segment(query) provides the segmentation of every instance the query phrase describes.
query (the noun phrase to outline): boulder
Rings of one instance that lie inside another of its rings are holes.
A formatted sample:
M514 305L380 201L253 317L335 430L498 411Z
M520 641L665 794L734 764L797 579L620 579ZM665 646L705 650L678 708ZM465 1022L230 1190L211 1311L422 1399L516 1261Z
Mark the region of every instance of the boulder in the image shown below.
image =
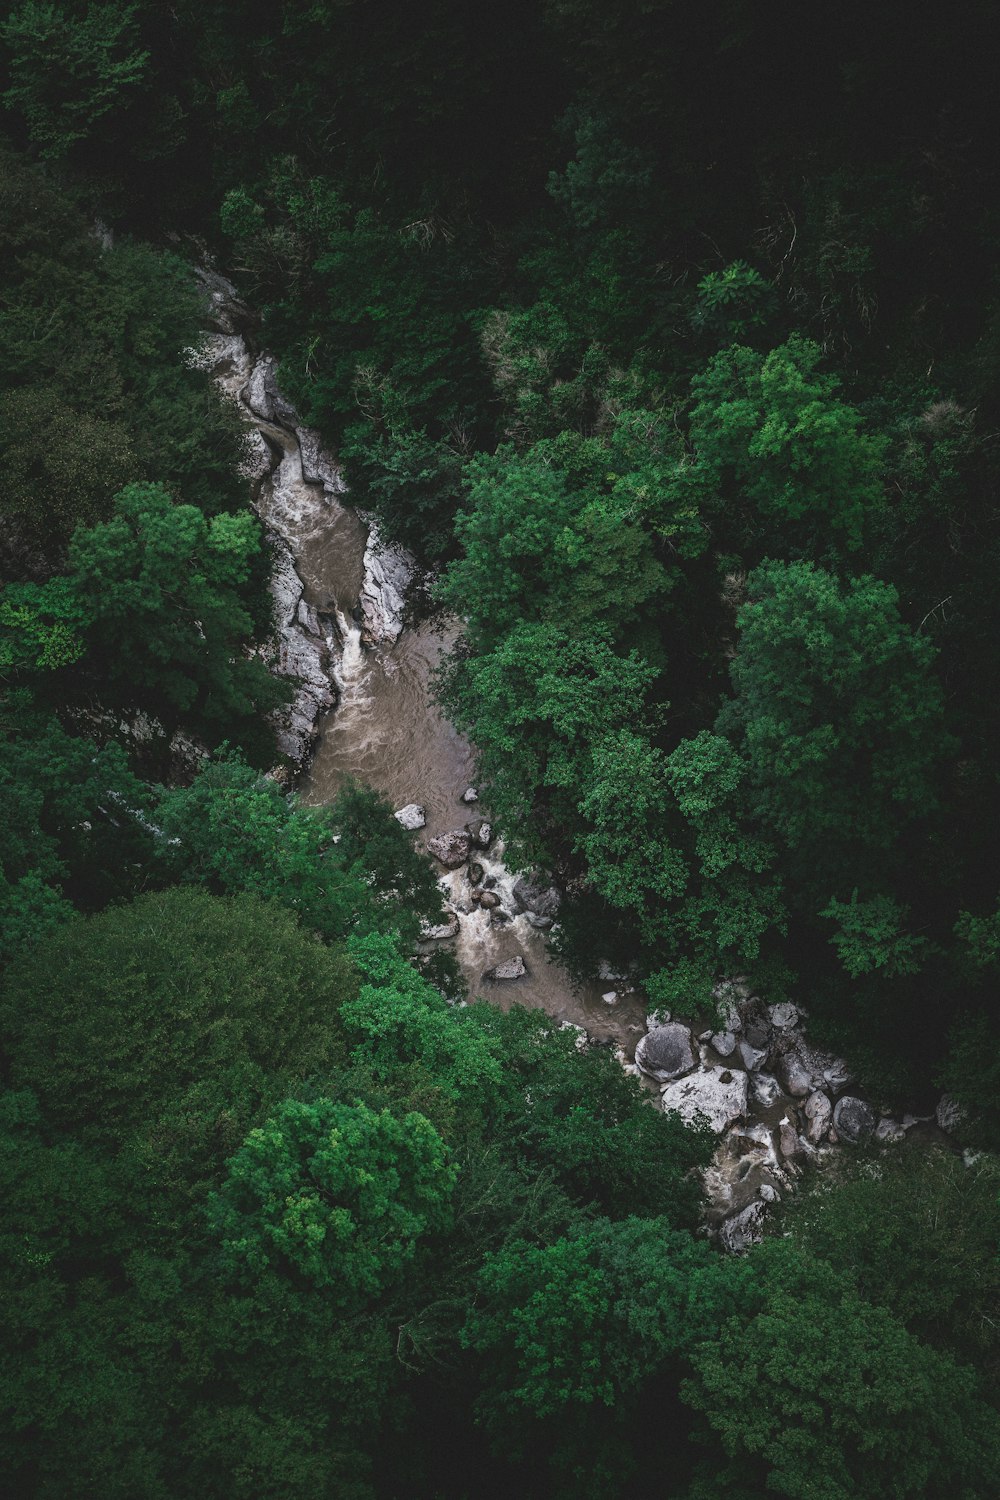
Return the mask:
M775 1040L780 1054L776 1071L786 1091L796 1097L805 1097L817 1090L838 1094L850 1082L852 1076L845 1062L831 1054L809 1047L801 1036L784 1031Z
M796 1129L786 1118L781 1123L779 1129L779 1142L781 1154L784 1158L790 1160L802 1154L804 1147Z
M488 848L492 840L493 832L491 824L487 821L482 819L475 819L465 825L465 830L469 835L473 843L479 848L484 849Z
M884 1117L879 1120L874 1133L876 1141L882 1144L897 1144L905 1139L906 1131L900 1123L889 1117Z
M698 1116L705 1116L712 1130L719 1134L731 1124L745 1115L747 1106L747 1073L721 1068L708 1068L670 1083L662 1091L661 1102L664 1112L677 1114L687 1123L694 1123Z
M790 1002L780 1002L768 1008L768 1018L772 1026L780 1030L792 1029L798 1024L799 1014L797 1007Z
M717 1053L723 1057L730 1057L736 1048L736 1036L734 1031L715 1032L711 1037L711 1044Z
M466 862L469 856L469 836L463 831L453 830L428 841L428 847L430 853L449 869L457 868Z
M485 872L483 866L479 863L475 861L470 861L468 874L470 882L474 885L481 885L483 881Z
M739 1053L744 1065L748 1072L756 1071L766 1063L769 1053L768 1037L764 1036L762 1046L759 1040L761 1034L758 1029L753 1028L739 1041Z
M461 797L461 801L466 804L472 804L478 801L479 794L477 789L472 787L466 788Z
M691 1071L698 1064L690 1030L680 1023L670 1023L652 1028L638 1043L635 1055L636 1064L649 1076L661 1082L669 1082Z
M530 925L538 930L547 931L553 926L553 919L548 916L529 911L524 913Z
M765 1182L759 1187L759 1195L762 1200L767 1203L772 1204L780 1201L780 1195L773 1185Z
M845 1096L839 1100L833 1111L833 1124L839 1140L851 1145L863 1144L871 1137L876 1127L877 1117L873 1107L865 1101L852 1096Z
M446 919L444 923L434 926L423 926L420 935L422 940L429 941L438 941L451 939L457 936L460 928L460 922L458 914L450 909L446 909Z
M552 919L556 918L561 902L561 894L554 886L544 886L539 882L533 881L521 875L513 884L512 893L515 901L521 910Z
M806 1137L813 1144L819 1144L828 1132L833 1116L833 1107L827 1095L817 1089L805 1100L804 1111L806 1119Z
M619 997L617 991L612 990L602 994L601 999L607 1005L612 1006L617 1004Z
M730 1253L741 1254L762 1240L767 1212L767 1207L765 1201L757 1200L723 1222L718 1233L719 1242L723 1249Z
M393 815L406 831L416 831L426 826L426 810L421 804L411 803L396 811Z
M498 908L500 904L500 897L494 890L482 889L477 892L473 891L473 900L478 896L478 904L485 909L490 910Z
M522 956L519 954L514 957L497 964L484 972L482 979L489 981L511 981L524 977L528 972Z
M777 1079L769 1073L758 1071L751 1074L749 1080L749 1086L754 1103L760 1108L765 1109L771 1108L781 1097L781 1089Z

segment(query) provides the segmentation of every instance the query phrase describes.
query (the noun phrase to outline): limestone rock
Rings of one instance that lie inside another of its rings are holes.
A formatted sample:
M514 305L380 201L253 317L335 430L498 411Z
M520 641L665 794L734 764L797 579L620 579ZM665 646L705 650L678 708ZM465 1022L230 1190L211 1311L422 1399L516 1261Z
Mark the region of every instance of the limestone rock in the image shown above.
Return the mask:
M747 1107L747 1077L746 1073L720 1068L709 1068L670 1083L662 1091L661 1102L664 1112L677 1114L688 1123L694 1123L699 1114L704 1116L713 1130L719 1134L731 1124L745 1115Z
M779 1136L780 1150L783 1157L790 1160L802 1154L804 1147L796 1129L786 1118L781 1123L779 1129Z
M428 847L430 853L449 869L454 869L465 863L469 856L470 837L464 831L453 830L428 841Z
M780 1201L780 1196L776 1189L770 1183L764 1183L760 1186L759 1195L762 1200L767 1203L772 1204Z
M404 829L408 831L416 831L426 826L426 812L424 806L414 803L410 803L395 812L394 816Z
M473 900L476 900L478 894L478 902L484 909L491 910L498 908L500 904L500 896L494 891L485 889L481 889L477 892L473 891Z
M829 1129L833 1116L833 1107L827 1095L816 1089L807 1099L804 1106L804 1111L806 1118L806 1137L813 1144L819 1144Z
M476 819L465 825L465 829L476 846L481 849L487 849L492 841L493 833L492 826L488 821L481 819Z
M736 1048L736 1036L732 1030L717 1032L711 1037L711 1044L717 1053L723 1057L730 1057Z
M750 1204L738 1213L725 1220L719 1230L719 1243L728 1253L741 1254L762 1240L767 1212L766 1202L759 1200Z
M497 964L483 973L483 979L489 981L510 981L524 977L528 972L522 956L519 954L514 957Z
M461 797L461 801L466 804L471 804L477 802L479 797L478 790L472 787L468 787L463 793Z
M833 1111L833 1125L839 1140L852 1145L863 1144L873 1135L877 1120L874 1109L867 1102L852 1096L845 1096L839 1100Z
M617 1004L619 997L617 991L612 990L602 994L601 999L607 1005L612 1006Z
M530 911L525 913L525 915L530 925L538 930L547 931L553 926L553 918Z
M679 1022L655 1027L644 1036L637 1045L635 1056L636 1063L647 1075L661 1082L669 1082L692 1070L697 1064L690 1030Z
M901 1124L889 1117L884 1117L879 1120L875 1130L875 1140L881 1144L896 1144L905 1139L906 1132Z

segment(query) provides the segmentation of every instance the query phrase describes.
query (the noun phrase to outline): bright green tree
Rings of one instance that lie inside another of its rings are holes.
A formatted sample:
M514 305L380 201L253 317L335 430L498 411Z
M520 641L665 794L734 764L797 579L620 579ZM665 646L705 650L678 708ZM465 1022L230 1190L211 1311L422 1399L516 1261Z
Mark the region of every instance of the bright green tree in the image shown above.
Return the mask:
M399 1120L386 1110L375 1112L359 1101L350 1106L322 1098L309 1104L288 1100L249 1136L230 1161L227 1179L209 1211L226 1263L240 1275L256 1276L272 1266L285 1267L323 1292L339 1310L350 1311L370 1302L396 1282L416 1254L422 1237L448 1228L455 1173L447 1148L428 1120L413 1111Z
M766 355L737 345L717 355L691 385L695 401L690 420L691 459L677 472L675 485L696 497L721 537L759 557L762 547L792 547L798 554L815 543L854 550L860 545L870 513L880 507L885 441L865 430L859 412L839 397L837 377L820 372L820 347L797 334Z

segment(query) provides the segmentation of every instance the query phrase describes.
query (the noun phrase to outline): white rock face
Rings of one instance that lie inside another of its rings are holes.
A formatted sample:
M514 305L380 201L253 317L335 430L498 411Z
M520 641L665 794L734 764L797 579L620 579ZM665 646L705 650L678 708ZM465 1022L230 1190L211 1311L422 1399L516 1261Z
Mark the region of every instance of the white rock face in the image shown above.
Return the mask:
M374 646L394 643L402 632L406 590L415 574L415 562L411 555L403 549L382 542L377 527L372 523L364 555L364 579L359 600L362 622L362 638L365 645Z
M746 1073L720 1068L709 1068L668 1084L663 1090L661 1102L664 1113L677 1113L686 1123L694 1123L698 1115L704 1115L714 1131L721 1132L746 1114L748 1081Z
M300 680L291 703L276 711L277 737L280 750L298 765L308 756L317 734L319 719L336 701L333 685L334 641L325 631L314 609L304 601L302 585L289 546L272 532L273 561L270 584L278 630L276 642L261 653L278 675L295 677Z
M423 806L412 802L394 812L394 816L406 831L416 831L426 826L426 812Z

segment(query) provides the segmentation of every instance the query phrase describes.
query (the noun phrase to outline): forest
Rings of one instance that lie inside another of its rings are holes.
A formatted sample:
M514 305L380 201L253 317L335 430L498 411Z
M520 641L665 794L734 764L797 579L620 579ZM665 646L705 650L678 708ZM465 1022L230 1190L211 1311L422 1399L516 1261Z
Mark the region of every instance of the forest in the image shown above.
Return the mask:
M690 6L675 0L285 0L2 0L0 7L0 1189L2 1463L7 1493L30 1500L766 1500L994 1500L1000 1469L1000 429L1000 13L985 0L919 11L899 0ZM444 919L439 873L376 788L351 779L317 807L275 736L297 685L275 665L274 538L252 504L246 425L194 355L207 334L205 266L234 283L252 346L274 355L281 390L342 466L345 496L419 572L407 619L461 622L433 688L443 713L473 746L477 789L513 869L562 893L548 947L575 980L626 974L651 1016L700 1016L723 1032L734 984L769 1013L802 1010L812 1043L839 1055L876 1114L933 1123L808 1159L743 1254L706 1233L702 1183L718 1143L706 1119L665 1112L638 1070L530 1004L499 1005L426 933Z

